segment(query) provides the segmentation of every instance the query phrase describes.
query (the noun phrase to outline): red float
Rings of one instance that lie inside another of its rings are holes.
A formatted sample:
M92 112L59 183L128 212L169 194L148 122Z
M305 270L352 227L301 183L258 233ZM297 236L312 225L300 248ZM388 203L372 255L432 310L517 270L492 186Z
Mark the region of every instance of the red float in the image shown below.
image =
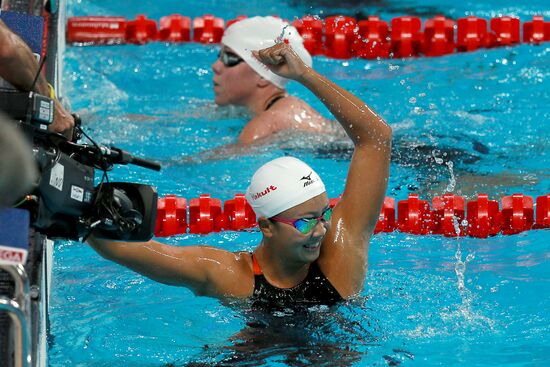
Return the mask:
M458 19L457 24L457 42L456 47L459 52L474 51L480 48L487 46L488 40L487 21L484 19L471 16Z
M537 202L536 215L536 222L534 228L540 229L541 228L550 228L550 194L545 195L537 197L536 204Z
M168 195L164 198L159 198L157 205L157 212L156 227L154 233L156 237L164 237L179 234L186 233L187 227L187 203L185 198L179 198L174 195Z
M190 40L191 19L189 17L183 16L176 14L171 15L160 18L160 22L159 39L163 41L172 42L189 42Z
M140 44L144 44L157 39L157 33L158 33L156 21L149 19L144 15L138 15L135 20L129 21L126 24L126 42L129 43Z
M394 58L405 57L418 56L421 46L421 22L419 17L405 16L392 19L391 24L391 50Z
M532 21L523 23L523 42L528 43L540 44L541 43L550 40L550 22L545 22L543 16L534 16Z
M190 199L189 210L189 232L196 234L206 234L215 231L219 231L220 229L214 226L216 216L217 218L221 213L221 201L218 199L210 198L210 194L201 194L199 198Z
M409 199L398 202L398 215L397 228L402 232L414 234L430 234L433 226L430 207L428 202L424 200L419 200L417 194L409 194Z
M432 19L425 20L424 29L422 51L426 56L441 56L447 54L453 53L455 47L454 38L454 28L455 24L453 20L445 18L444 16L437 16Z
M478 199L467 203L467 214L468 228L467 232L469 236L484 238L498 234L501 228L501 214L499 210L498 202L493 200L489 200L487 194L478 194Z
M374 233L385 232L390 232L394 231L396 227L395 210L395 199L390 197L385 197L384 200L380 215L375 228Z
M224 214L227 215L228 224L229 224L227 228L234 230L239 230L254 227L256 224L256 216L252 208L249 203L248 203L244 194L236 194L234 199L228 200L224 203Z
M332 58L343 59L348 59L352 57L352 45L356 42L358 37L356 29L356 22L355 18L342 16L333 16L325 18L325 55Z
M390 49L390 45L388 37L389 34L388 23L379 19L379 17L369 16L367 20L363 20L358 22L360 40L354 44L356 49L355 54L360 57L369 59L386 58L389 56Z
M67 42L72 43L97 44L121 44L126 42L126 19L122 17L96 16L86 16L84 17L73 17L69 18L67 26Z
M220 43L221 39L223 35L225 26L223 18L218 18L211 15L205 15L202 17L198 17L193 20L193 41L205 44L214 43Z
M490 21L490 28L492 32L489 35L489 43L488 47L505 46L515 44L520 42L520 22L518 18L508 17L510 16L503 16L505 17L493 18Z
M319 55L323 53L323 23L321 19L311 16L304 16L303 18L293 21L292 25L295 27L302 37L304 41L304 46L309 53L313 56L315 55Z
M465 230L462 224L465 217L465 198L448 193L441 196L434 197L432 201L433 231L434 234L442 234L447 237L465 236Z
M514 194L511 196L506 196L502 198L502 233L507 235L519 233L531 229L534 222L534 207L533 198L530 196L526 196L522 194Z

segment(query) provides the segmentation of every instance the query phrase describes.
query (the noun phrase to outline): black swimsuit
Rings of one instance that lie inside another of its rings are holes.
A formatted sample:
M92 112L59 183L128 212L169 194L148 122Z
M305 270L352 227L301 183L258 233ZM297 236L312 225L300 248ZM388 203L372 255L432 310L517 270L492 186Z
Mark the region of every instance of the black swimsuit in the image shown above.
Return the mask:
M265 108L264 112L265 111L269 110L275 103L282 99L286 97L286 95L280 95L278 96L277 96L270 101L269 102Z
M316 261L311 264L306 278L300 283L294 287L290 288L279 288L270 284L265 277L257 261L256 257L252 254L255 278L254 292L251 298L253 308L282 309L288 308L293 309L297 307L309 307L317 305L324 305L331 306L338 302L343 300L339 293L321 271Z

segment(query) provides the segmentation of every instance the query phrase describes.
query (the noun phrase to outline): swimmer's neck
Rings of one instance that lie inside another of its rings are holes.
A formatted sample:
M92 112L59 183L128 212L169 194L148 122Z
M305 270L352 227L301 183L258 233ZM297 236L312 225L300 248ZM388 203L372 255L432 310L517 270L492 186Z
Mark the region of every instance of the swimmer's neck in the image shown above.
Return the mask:
M293 261L286 256L281 252L279 247L274 243L270 243L268 239L264 238L261 244L256 249L254 252L255 256L259 263L264 276L269 280L272 285L282 288L290 288L295 286L302 282L306 277L309 270L310 263L299 262Z
M288 96L287 95L286 91L273 86L272 88L268 88L258 89L254 97L250 99L250 103L246 104L252 116L253 117L257 116L266 111L271 106L273 102L282 97Z

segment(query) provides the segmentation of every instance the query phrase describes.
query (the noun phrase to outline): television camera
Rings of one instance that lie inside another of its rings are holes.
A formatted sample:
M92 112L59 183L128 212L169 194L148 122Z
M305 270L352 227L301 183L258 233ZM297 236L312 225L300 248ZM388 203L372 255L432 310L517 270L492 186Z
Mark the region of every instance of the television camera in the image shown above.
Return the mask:
M148 241L153 235L156 217L157 193L153 186L122 182L109 182L107 174L116 164L132 164L159 171L161 166L154 162L136 157L122 149L98 145L82 130L80 118L75 115L75 127L71 138L49 131L48 127L53 121L55 104L53 100L45 96L32 92L0 92L0 108L14 120L31 144L33 155L39 169L39 179L34 191L25 197L14 206L29 210L31 217L31 226L38 232L50 238L59 238L83 241L93 232L96 237L118 240L137 241ZM96 169L103 172L100 183L94 187ZM90 144L79 144L82 134L89 140Z

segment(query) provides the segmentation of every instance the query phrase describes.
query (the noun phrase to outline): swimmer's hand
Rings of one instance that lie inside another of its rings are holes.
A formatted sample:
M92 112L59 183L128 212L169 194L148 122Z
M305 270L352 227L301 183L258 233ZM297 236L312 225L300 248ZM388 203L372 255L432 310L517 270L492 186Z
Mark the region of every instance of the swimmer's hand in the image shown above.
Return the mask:
M310 69L287 43L279 43L271 47L257 51L253 51L253 55L274 73L282 77L299 81L307 72Z

